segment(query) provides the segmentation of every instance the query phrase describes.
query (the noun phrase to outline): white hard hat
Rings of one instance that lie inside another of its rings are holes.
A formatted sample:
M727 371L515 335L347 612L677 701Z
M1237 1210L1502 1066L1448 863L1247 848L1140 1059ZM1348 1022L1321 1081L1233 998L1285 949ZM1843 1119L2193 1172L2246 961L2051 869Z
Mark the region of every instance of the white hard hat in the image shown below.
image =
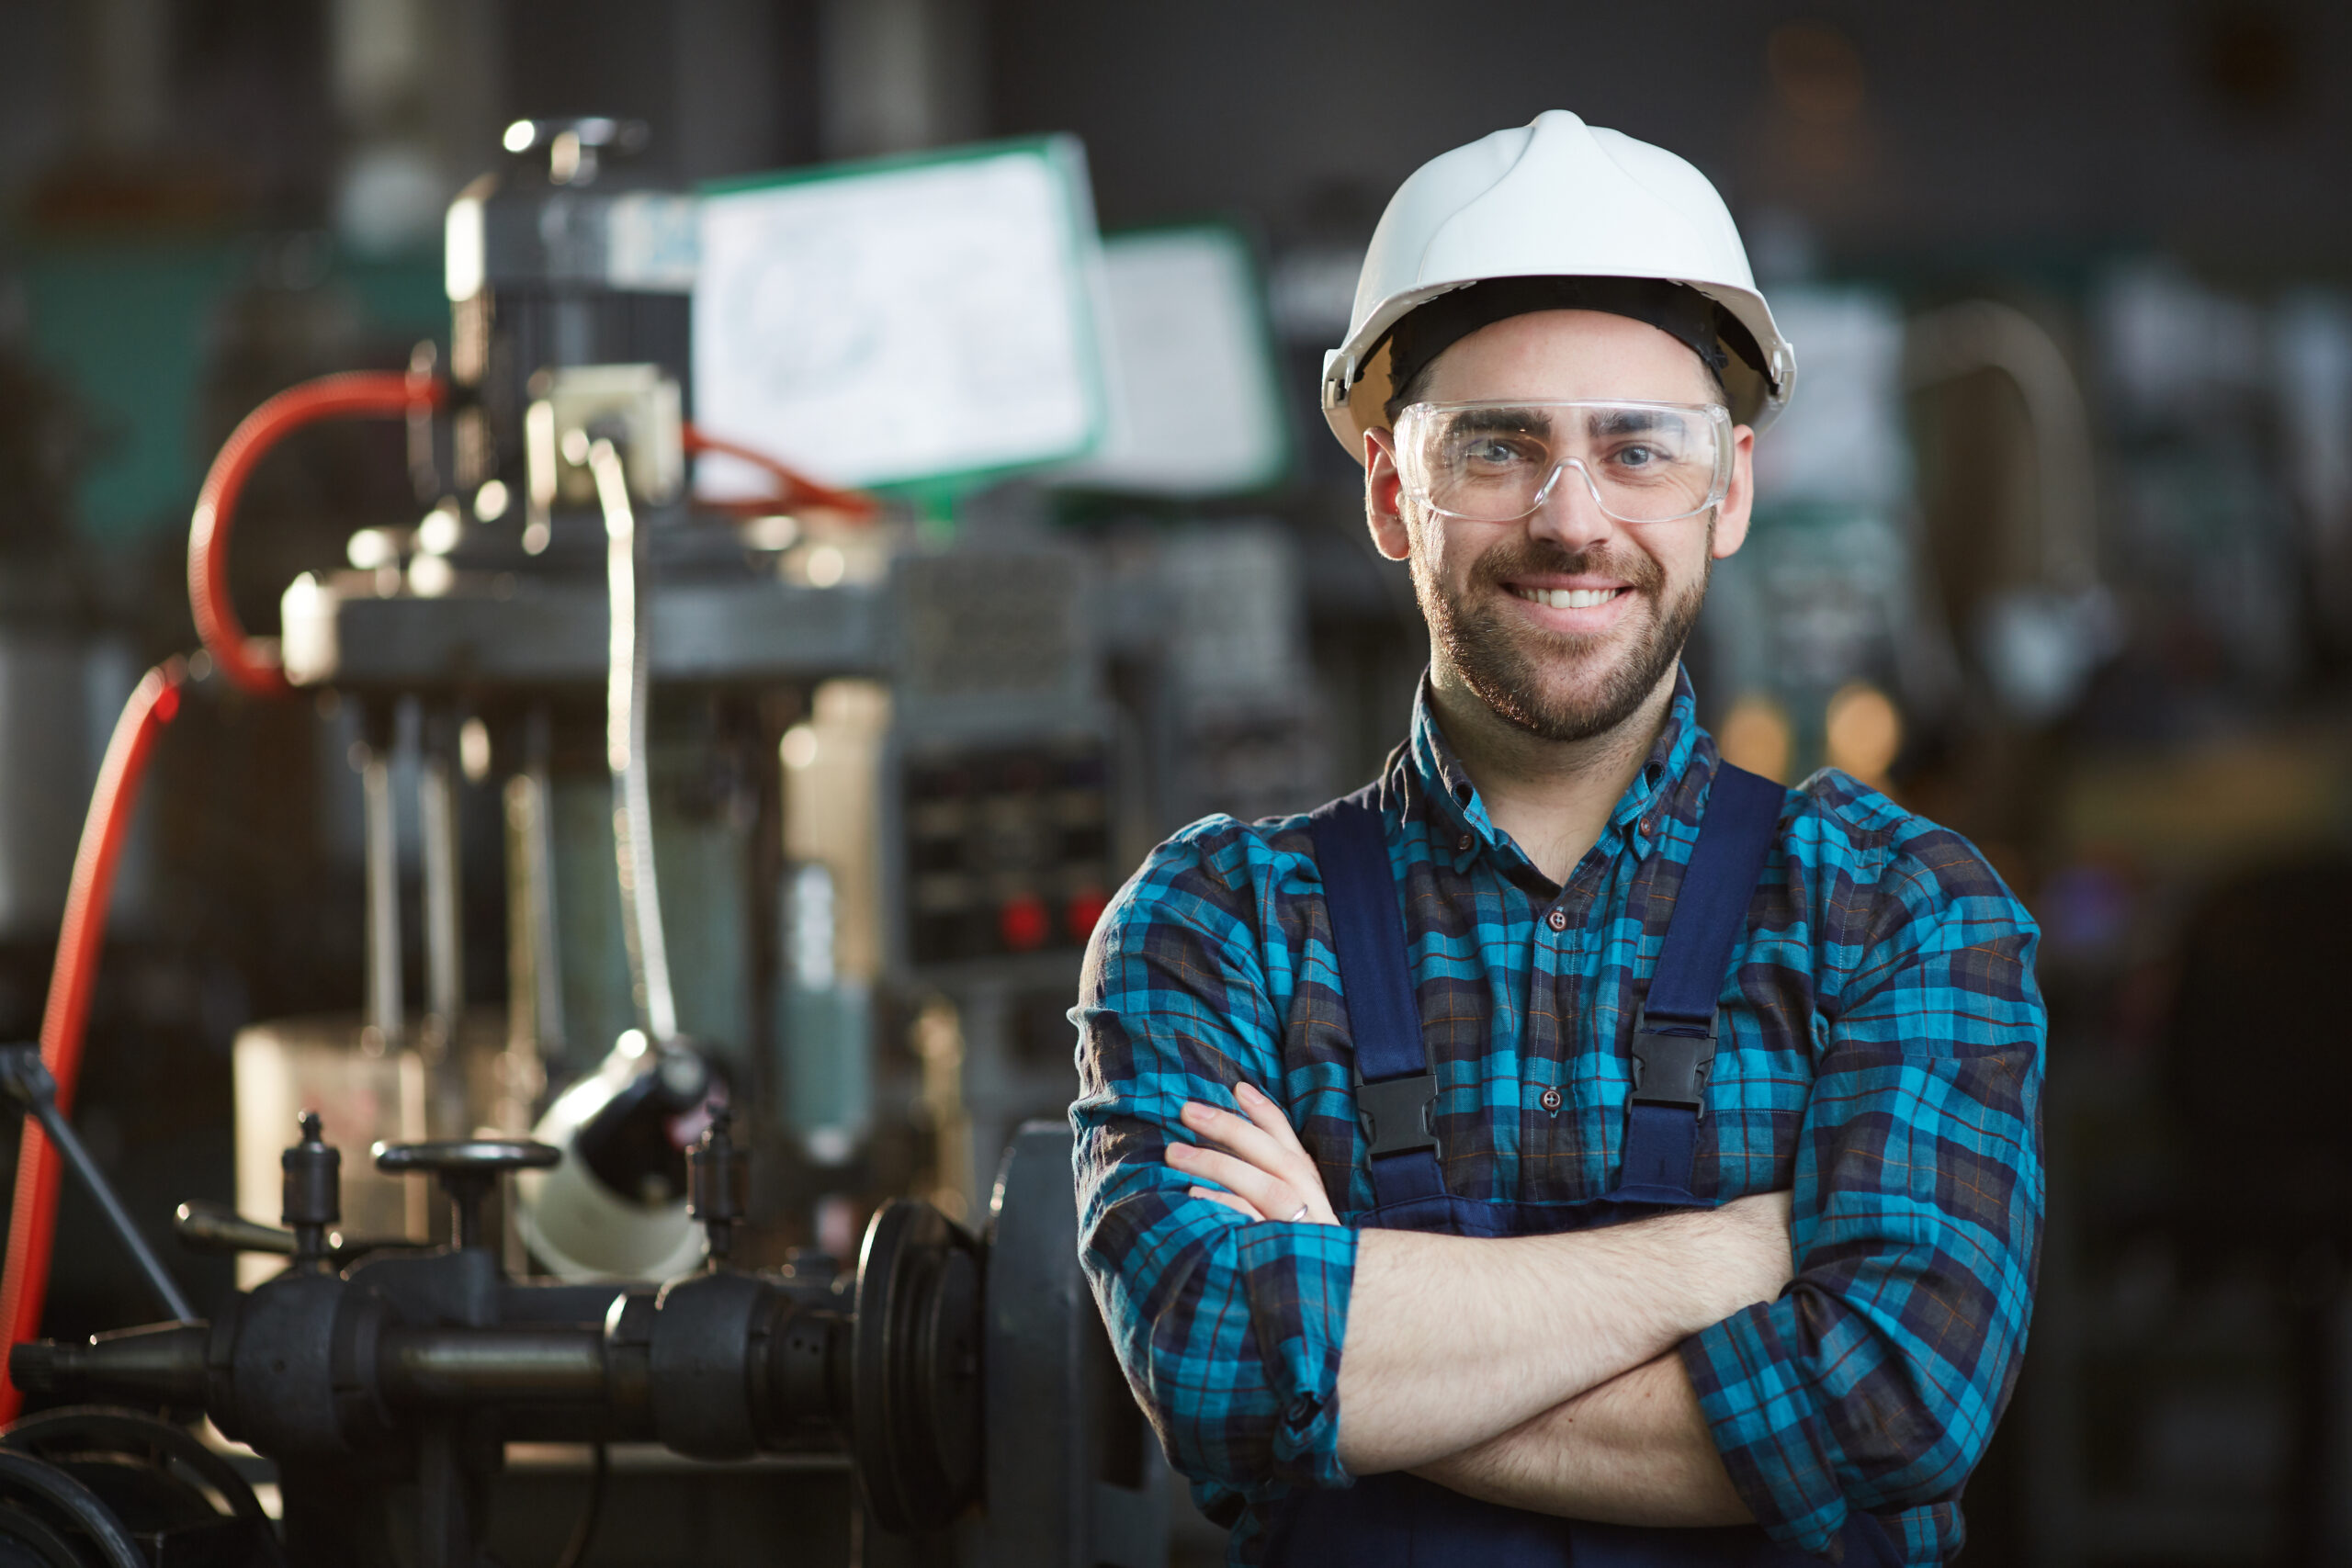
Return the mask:
M1486 280L1527 277L1647 278L1681 284L1714 301L1752 336L1761 367L1733 353L1723 372L1735 419L1761 432L1787 403L1796 378L1795 357L1754 283L1741 239L1723 200L1704 175L1678 155L1555 109L1543 112L1527 127L1501 130L1438 156L1409 175L1384 211L1362 268L1347 340L1326 356L1320 389L1326 418L1339 441L1361 460L1363 430L1387 423L1384 405L1393 390L1386 367L1389 331L1409 311L1441 295Z

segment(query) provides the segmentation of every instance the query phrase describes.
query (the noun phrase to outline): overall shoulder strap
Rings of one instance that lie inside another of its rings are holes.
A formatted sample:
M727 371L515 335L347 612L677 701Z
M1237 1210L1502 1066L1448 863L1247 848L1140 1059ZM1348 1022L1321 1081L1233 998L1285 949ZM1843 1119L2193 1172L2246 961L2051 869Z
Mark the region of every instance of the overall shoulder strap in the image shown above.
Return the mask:
M1634 1086L1628 1119L1622 1196L1687 1201L1699 1122L1704 1112L1706 1082L1714 1057L1716 1001L1728 964L1744 931L1749 901L1775 839L1786 792L1781 784L1725 763L1719 763L1690 862L1685 869L1633 1043Z
M1371 1171L1377 1201L1383 1206L1444 1192L1433 1127L1437 1083L1429 1065L1410 970L1409 955L1374 786L1330 803L1313 813L1309 824L1338 964L1356 1066L1358 1110L1370 1122Z

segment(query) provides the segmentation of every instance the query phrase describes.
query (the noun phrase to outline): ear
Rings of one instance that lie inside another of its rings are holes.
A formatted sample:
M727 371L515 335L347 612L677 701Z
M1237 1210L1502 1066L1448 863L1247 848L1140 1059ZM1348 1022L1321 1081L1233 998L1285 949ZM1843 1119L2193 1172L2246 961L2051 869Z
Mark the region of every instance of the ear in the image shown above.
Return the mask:
M1718 508L1711 554L1716 559L1725 558L1736 553L1744 544L1751 516L1753 499L1753 449L1755 431L1746 424L1734 427L1735 448L1733 471L1724 501Z
M1386 428L1372 427L1363 431L1366 521L1375 547L1385 558L1401 561L1410 558L1410 534L1401 514L1401 479L1396 462L1393 433Z

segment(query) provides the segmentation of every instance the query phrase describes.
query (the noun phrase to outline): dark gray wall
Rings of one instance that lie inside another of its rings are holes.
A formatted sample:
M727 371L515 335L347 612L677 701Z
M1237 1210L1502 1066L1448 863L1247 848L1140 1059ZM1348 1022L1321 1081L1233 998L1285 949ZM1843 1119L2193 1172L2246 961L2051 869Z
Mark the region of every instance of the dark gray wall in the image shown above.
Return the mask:
M1432 153L1555 105L1683 152L1723 183L1744 220L1774 203L1804 214L1834 260L1919 256L2052 246L2157 243L2225 266L2333 271L2352 263L2352 6L2142 0L1794 6L1724 0L1440 6L1415 0L1106 5L1098 0L997 0L991 96L1000 130L1076 130L1087 139L1107 222L1239 209L1285 232L1316 210L1336 223L1351 207L1376 207L1410 169ZM1850 38L1862 69L1860 111L1850 118L1775 85L1767 53L1773 29L1789 21L1826 22Z

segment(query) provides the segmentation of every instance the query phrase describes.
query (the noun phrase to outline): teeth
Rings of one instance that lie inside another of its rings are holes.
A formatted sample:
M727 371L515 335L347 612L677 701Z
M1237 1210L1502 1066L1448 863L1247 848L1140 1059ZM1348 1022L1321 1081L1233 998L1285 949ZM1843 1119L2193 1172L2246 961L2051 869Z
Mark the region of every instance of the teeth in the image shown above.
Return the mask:
M1514 590L1521 598L1554 608L1571 609L1593 608L1607 603L1622 591L1618 589L1579 589L1576 590Z

